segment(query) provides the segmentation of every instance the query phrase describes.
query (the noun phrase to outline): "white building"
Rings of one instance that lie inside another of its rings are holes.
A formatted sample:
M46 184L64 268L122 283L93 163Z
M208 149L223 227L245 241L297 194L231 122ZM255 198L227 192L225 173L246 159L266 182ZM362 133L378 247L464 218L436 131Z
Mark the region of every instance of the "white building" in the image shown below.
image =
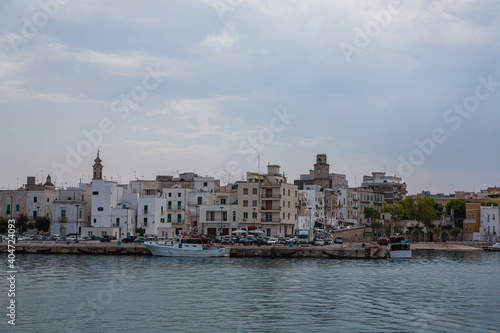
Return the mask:
M498 233L500 229L499 218L499 206L482 206L480 209L481 218L480 229L480 241L487 241L498 242L499 238Z

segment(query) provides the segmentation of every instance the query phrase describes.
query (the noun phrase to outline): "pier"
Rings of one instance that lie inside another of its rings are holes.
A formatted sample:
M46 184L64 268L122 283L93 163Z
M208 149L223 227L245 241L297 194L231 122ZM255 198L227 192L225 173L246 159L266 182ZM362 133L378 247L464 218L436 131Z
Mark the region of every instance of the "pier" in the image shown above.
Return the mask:
M387 251L385 247L374 245L361 246L361 244L352 243L352 244L320 246L296 246L292 247L284 246L230 246L230 257L258 257L281 258L309 258L354 259L381 259L387 257ZM106 243L95 242L89 243L77 243L39 242L20 242L15 245L15 253L52 254L72 254L95 255L151 255L150 251L143 245L130 243L118 245L116 242ZM0 243L0 253L7 253L7 243Z

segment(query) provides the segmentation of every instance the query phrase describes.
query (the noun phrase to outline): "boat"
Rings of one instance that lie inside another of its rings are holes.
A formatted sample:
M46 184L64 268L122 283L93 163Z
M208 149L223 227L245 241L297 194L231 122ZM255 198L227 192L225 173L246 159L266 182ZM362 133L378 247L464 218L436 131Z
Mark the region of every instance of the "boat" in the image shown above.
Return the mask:
M411 259L412 253L408 240L403 237L401 237L395 236L397 237L392 237L389 239L389 243L387 247L387 248L389 252L389 257L392 259Z
M482 248L486 251L500 251L500 243L497 243L491 246L485 246Z
M229 257L230 249L226 247L213 247L208 244L204 244L202 240L197 238L183 238L179 239L175 239L170 241L157 242L151 241L144 242L144 244L154 256L175 257L192 257L196 258L211 257Z

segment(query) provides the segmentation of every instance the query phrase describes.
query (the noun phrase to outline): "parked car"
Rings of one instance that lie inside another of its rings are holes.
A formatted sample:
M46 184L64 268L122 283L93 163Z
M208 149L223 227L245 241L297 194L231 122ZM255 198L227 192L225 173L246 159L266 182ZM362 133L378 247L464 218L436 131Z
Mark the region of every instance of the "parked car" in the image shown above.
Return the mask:
M316 238L314 244L316 246L323 246L325 245L325 241L321 238Z
M134 242L137 237L138 236L129 236L127 237L122 239L122 242L125 243L130 243Z
M232 243L232 241L230 237L223 237L221 241L221 244L224 245L228 245Z
M281 244L285 245L289 243L287 239L283 237L280 237L277 242L277 244Z
M269 238L267 241L267 245L272 245L277 243L278 239L276 238Z
M105 235L101 237L100 241L103 242L110 242L112 238L112 237L108 235Z
M339 236L337 236L334 241L334 243L341 244L343 243L343 237Z
M144 237L137 237L134 241L134 243L144 243L146 240L146 238Z
M244 244L247 245L253 245L257 243L257 238L253 236L249 236L244 239Z

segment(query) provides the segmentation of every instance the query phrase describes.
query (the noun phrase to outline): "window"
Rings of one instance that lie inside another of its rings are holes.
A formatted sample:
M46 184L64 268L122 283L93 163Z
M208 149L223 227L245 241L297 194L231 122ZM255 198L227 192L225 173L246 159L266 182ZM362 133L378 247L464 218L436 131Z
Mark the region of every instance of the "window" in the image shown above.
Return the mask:
M37 217L37 211L34 211L33 214L33 218L36 219Z
M288 208L290 208L290 201L288 201Z
M98 221L95 219L92 221L95 223Z
M36 204L37 201L37 197L34 197L34 201Z
M180 210L182 206L182 202L179 201L177 207L178 210Z
M253 200L252 203L252 207L257 207L257 200Z
M161 213L163 216L164 212L164 206L161 206Z
M160 218L160 223L165 223L165 219L164 218Z
M209 186L208 185L208 182L204 182L203 185L205 187Z
M61 218L65 218L66 216L66 210L65 209L61 209Z
M177 223L182 223L182 214L177 214Z
M103 207L98 207L98 211L103 211Z
M172 201L168 201L168 208L166 209L171 210L172 208Z
M290 220L290 213L288 213L288 220Z
M49 199L50 198L47 198L47 202L50 202Z
M246 195L248 195L248 188L244 188L243 190L243 194Z
M255 212L252 213L252 218L255 219L257 218L257 213Z
M285 189L283 189L283 196L285 196Z
M226 205L226 198L221 198L220 203L222 205Z
M243 203L243 207L248 207L248 200L244 200Z
M18 212L20 209L20 205L18 204L16 204L16 211Z
M80 208L79 213L79 217L81 220L82 216L82 211Z
M148 212L148 205L144 205L143 211L144 209L144 214L147 214Z
M202 197L198 197L197 200L197 204L200 205L202 204Z
M255 195L257 195L257 190L258 192L257 188L253 188L252 194L253 193Z
M232 218L233 222L236 221L236 211L233 211L233 220Z
M167 222L170 223L172 222L172 218L171 214L167 214Z
M148 219L146 216L144 219L144 226L147 226L148 220Z
M7 204L7 212L5 213L10 214L11 212L11 208L10 204Z
M181 193L178 193L178 197L180 198L182 196Z
M120 226L120 218L116 218L116 226Z
M291 193L289 189L288 191L288 195L289 197Z
M243 214L243 218L246 219L248 219L248 212L244 212Z
M172 193L168 193L168 197L172 197Z
M99 195L99 192L97 191L95 191L91 194L95 195Z

